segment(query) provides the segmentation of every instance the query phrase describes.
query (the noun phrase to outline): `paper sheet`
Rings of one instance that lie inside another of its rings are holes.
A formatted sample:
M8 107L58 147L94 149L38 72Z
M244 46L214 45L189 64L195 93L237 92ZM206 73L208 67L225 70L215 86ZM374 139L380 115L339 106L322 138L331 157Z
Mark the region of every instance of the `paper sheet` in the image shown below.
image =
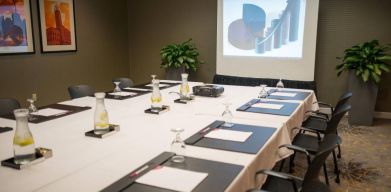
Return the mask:
M143 91L152 91L149 89L135 88L129 87L124 88L122 89L130 90Z
M163 87L170 86L168 84L164 84L160 83L159 86L159 87ZM151 84L149 84L145 86L149 87L152 87L154 85Z
M179 191L190 192L206 178L208 174L204 173L191 171L175 168L163 166L152 170L136 180L136 182L143 184L171 190Z
M42 109L37 112L32 113L30 113L34 115L49 116L61 115L70 111L57 109L51 108L44 108L46 109Z
M137 93L133 92L117 92L113 93L109 93L110 95L119 96L130 96L137 95Z
M221 129L216 129L209 132L209 133L204 136L205 137L217 139L227 140L232 141L241 142L245 142L252 134L252 132L246 132L233 130Z
M282 108L284 106L279 104L262 103L255 103L257 104L253 104L252 107L256 107L268 109L276 109L278 110Z
M270 94L270 95L274 96L279 96L290 97L294 97L298 94L296 93L294 93L280 92L274 92Z

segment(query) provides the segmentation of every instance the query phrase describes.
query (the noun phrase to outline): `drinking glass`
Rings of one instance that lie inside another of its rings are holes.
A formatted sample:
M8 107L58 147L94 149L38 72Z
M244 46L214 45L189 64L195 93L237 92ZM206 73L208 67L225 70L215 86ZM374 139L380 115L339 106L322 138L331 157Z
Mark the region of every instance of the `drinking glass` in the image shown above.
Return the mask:
M120 82L117 81L112 83L116 84L115 85L115 87L113 91L114 93L119 92L121 92L121 88L119 86Z
M185 144L183 140L181 139L180 134L185 130L182 128L174 128L170 130L176 134L176 135L174 139L171 144L171 151L176 154L171 158L171 160L176 163L183 163L185 160L185 156L184 158L185 152Z
M32 114L32 113L37 112L38 112L38 110L34 103L35 101L32 97L31 99L27 99L28 102L30 103L28 108L29 114L28 120L32 121L36 119L38 118L36 117L33 115Z
M284 85L281 78L280 79L276 85L278 91L281 91L284 87Z
M233 117L233 115L231 111L230 110L230 106L233 104L229 102L224 102L223 104L225 107L225 109L223 113L222 112L222 117L225 122L223 125L225 127L232 127L233 125L232 121Z
M260 98L261 103L262 102L266 102L267 100L268 92L266 90L267 85L263 84L260 85L261 89L259 93L258 98Z

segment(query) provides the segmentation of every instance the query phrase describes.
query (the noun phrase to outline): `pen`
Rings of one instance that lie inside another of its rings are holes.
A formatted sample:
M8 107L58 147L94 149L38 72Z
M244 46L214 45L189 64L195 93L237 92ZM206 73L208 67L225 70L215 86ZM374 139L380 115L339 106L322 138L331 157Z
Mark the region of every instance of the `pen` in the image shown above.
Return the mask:
M143 171L149 168L149 165L145 165L145 166L136 171L131 174L131 177L133 177L138 175Z
M209 127L205 128L205 129L200 132L203 133L204 133L210 129L210 127Z

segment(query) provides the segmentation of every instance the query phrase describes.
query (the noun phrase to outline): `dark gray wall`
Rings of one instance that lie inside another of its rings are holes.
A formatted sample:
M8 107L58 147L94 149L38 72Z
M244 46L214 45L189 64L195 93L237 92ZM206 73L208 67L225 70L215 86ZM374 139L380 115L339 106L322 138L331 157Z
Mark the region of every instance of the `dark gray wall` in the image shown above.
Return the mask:
M160 57L159 53L161 48L170 43L179 43L192 38L196 44L200 51L200 59L205 61L206 63L202 65L197 73L189 75L192 80L199 80L209 82L211 81L216 70L216 47L217 3L211 0L150 0L134 1L128 0L130 55L131 77L138 83L145 82L150 80L150 73L158 74L161 79L165 77L164 69L160 69Z
M109 3L105 0L75 0L75 4L77 37L77 52L67 53L52 53L44 54L40 53L40 45L38 21L37 7L36 0L32 0L32 6L34 35L36 54L26 55L0 56L0 98L6 98L11 97L16 98L20 101L22 105L26 105L26 98L31 97L31 93L38 93L39 105L43 105L69 99L67 87L73 84L88 84L95 87L97 91L102 91L112 89L111 78L121 76L129 76L127 13L126 0L121 0L114 3Z
M131 77L138 83L148 81L152 72L164 77L164 70L159 68L160 61L159 54L160 48L169 43L183 41L191 37L195 40L202 57L206 62L194 76L193 80L211 82L212 78L216 71L216 42L217 0L154 0L132 1L128 0L130 55ZM335 58L342 55L344 49L360 42L375 39L379 39L381 43L391 43L391 10L391 0L320 0L316 64L315 75L319 91L318 96L320 100L334 103L346 89L347 79L345 75L337 79L334 66L340 62ZM376 111L391 111L391 86L387 85L391 82L391 73L384 75L380 88Z

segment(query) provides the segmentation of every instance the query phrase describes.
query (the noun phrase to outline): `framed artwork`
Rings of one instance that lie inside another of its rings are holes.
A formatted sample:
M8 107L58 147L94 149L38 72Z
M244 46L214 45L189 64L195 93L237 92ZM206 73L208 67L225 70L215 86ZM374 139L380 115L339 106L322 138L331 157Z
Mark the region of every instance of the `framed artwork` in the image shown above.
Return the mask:
M74 0L39 0L38 5L40 25L41 49L43 53L56 52L62 52L75 51L77 50L76 35L75 23Z
M34 53L34 46L32 25L31 12L31 7L30 0L0 0L0 55L19 54Z

